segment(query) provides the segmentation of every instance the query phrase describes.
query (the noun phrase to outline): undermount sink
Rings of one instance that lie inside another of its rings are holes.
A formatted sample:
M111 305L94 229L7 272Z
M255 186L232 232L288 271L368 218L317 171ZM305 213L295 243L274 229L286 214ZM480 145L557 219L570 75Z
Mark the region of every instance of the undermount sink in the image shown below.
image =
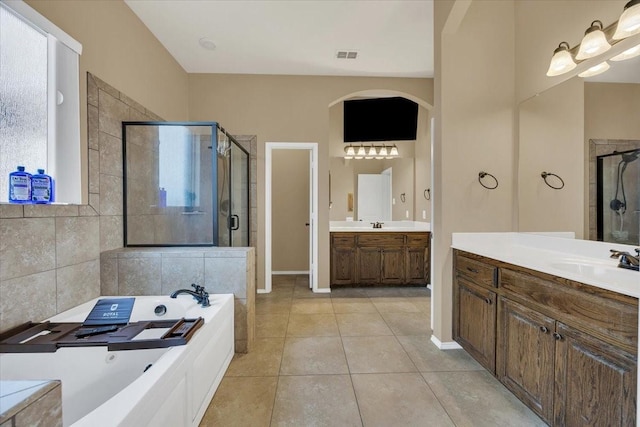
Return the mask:
M617 268L615 264L603 262L582 260L563 260L559 261L551 262L551 266L556 269L575 274L600 276L605 275L617 274L620 269Z

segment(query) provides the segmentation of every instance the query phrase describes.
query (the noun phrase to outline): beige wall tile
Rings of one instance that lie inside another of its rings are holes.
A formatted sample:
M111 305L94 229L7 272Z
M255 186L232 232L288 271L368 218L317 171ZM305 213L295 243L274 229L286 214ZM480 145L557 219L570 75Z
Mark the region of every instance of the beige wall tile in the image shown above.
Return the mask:
M97 150L90 149L88 154L89 162L89 193L99 193L100 189L100 173L99 162L100 158L99 151Z
M102 253L100 260L100 295L118 295L118 262L117 258L105 256Z
M100 211L101 215L122 215L123 211L123 181L122 177L100 174Z
M161 294L169 294L178 289L191 289L191 284L194 283L201 286L204 284L204 261L203 257L187 258L182 257L178 258L164 257L161 258L162 266L162 279Z
M43 204L37 204L31 205L24 205L24 217L27 218L51 217L55 217L55 206Z
M122 133L122 121L128 120L130 107L110 94L101 89L99 91L99 128L101 132L105 132L116 137L121 137Z
M159 295L161 291L161 260L158 256L157 258L126 258L118 259L118 277L119 295Z
M88 108L88 145L90 149L99 150L99 111L97 106L89 105Z
M246 258L204 258L204 281L205 285L210 292L221 293L232 293L239 298L246 298L246 273L247 271Z
M61 312L94 298L100 296L100 263L98 258L90 261L62 268L57 269L57 311Z
M98 87L94 77L91 73L87 73L87 103L91 106L98 107L99 98L98 97Z
M123 176L122 162L123 160L122 145L122 141L121 139L108 134L104 132L99 132L100 160L100 173L117 176Z
M127 242L130 244L155 244L155 223L152 217L148 215L127 215Z
M23 217L23 206L18 204L0 204L0 218L19 218Z
M57 266L61 267L97 259L99 256L100 246L99 235L99 219L96 217L63 217L61 218L56 218L56 248Z
M54 270L38 273L0 282L0 332L28 321L41 321L56 314L56 274Z
M55 206L55 216L58 217L66 217L79 216L79 206L75 205L59 205Z
M0 219L0 281L49 270L55 268L55 253L56 249L55 238L55 223L53 218L36 218L32 219Z
M104 251L122 248L124 243L123 234L123 216L107 216L101 215L99 220L100 222L100 251Z
M16 427L25 426L33 426L62 427L62 403L61 386L59 385L44 395L24 409L15 416L15 423Z

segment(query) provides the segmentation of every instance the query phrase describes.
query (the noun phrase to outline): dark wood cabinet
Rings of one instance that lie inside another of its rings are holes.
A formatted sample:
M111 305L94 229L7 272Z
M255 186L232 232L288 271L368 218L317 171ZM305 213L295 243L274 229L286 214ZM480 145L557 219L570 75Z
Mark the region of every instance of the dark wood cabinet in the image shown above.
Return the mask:
M556 370L555 411L555 425L564 426L636 426L636 390L637 360L635 356L567 325L558 322L556 337Z
M354 285L426 285L429 280L429 255L430 233L426 232L399 233L393 232L361 232L355 233L332 232L331 237L331 286Z
M490 372L495 372L495 355L496 337L495 333L496 313L496 294L487 289L476 286L464 280L459 280L458 285L458 325L457 340L459 344Z
M544 420L549 423L553 418L554 366L555 342L554 336L555 328L555 320L536 311L500 296L498 306L498 318L496 368L496 376L500 381Z
M565 426L634 426L636 422L638 303L637 299L580 283L455 250L454 261L454 306L453 331L455 340L480 363L493 373L506 387L550 425Z

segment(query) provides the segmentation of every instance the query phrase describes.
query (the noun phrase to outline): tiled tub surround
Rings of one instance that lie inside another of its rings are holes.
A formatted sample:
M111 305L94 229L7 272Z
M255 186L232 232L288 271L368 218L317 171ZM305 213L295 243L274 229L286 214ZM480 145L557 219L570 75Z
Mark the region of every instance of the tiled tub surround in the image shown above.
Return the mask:
M25 427L39 425L43 420L47 420L47 426L56 427L62 427L62 410L61 387L61 381L31 380L25 381L0 381L0 427Z
M128 247L101 253L101 295L168 295L177 289L191 289L191 283L203 285L210 294L234 293L235 351L239 353L249 352L254 342L255 330L255 248L185 247L164 247L142 248Z
M122 121L162 121L163 119L89 72L87 77L89 205L80 206L44 205L16 205L0 204L0 332L28 321L40 321L100 295L100 252L123 247ZM257 204L256 183L257 145L255 136L235 137L251 154L250 183L251 246L255 247L257 240Z
M40 205L0 205L0 332L27 321L40 321L100 295L100 273L99 256L101 251L123 247L122 194L122 159L121 120L163 120L125 95L91 74L87 74L89 188L89 204L84 206Z

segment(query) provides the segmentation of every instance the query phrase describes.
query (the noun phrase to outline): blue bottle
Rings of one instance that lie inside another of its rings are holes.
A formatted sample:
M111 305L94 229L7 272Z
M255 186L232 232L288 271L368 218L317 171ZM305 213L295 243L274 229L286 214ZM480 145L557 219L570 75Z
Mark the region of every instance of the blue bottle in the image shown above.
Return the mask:
M32 175L32 195L31 199L33 203L40 204L47 204L54 201L54 182L51 176L45 174L45 169L38 169L38 174Z
M31 181L32 175L25 171L25 166L18 166L16 171L9 173L9 203L18 203L22 204L31 203L32 189L32 182Z

